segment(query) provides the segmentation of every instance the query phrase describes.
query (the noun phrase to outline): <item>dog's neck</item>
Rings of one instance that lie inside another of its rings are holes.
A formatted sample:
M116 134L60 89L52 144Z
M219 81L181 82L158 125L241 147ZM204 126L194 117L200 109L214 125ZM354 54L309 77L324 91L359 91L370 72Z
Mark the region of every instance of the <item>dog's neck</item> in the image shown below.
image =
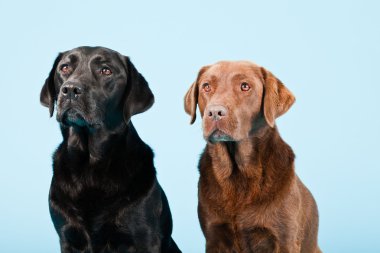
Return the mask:
M208 143L206 149L210 157L213 171L218 184L229 188L236 182L247 182L247 185L252 185L252 190L257 192L258 196L264 192L274 192L292 177L294 176L294 154L292 150L281 138L276 127L273 128L267 127L260 132L260 133L238 142L219 142L214 144Z
M79 152L83 154L88 160L89 164L94 164L99 162L103 160L109 153L112 149L113 146L119 144L114 142L117 140L126 140L127 135L129 131L134 130L132 123L133 122L129 122L129 125L121 124L113 129L109 129L104 126L94 129L83 128L67 127L62 127L62 131L63 135L66 135L66 142L63 143L65 144L68 152Z

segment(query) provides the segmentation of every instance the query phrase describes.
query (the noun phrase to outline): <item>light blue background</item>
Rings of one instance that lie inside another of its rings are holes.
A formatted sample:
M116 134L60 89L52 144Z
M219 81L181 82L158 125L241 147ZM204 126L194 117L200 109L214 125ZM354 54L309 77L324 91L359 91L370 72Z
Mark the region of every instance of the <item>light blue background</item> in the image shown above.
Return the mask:
M204 252L204 239L196 216L198 174L197 161L204 146L199 118L193 127L189 125L189 118L183 110L183 97L201 66L220 60L248 59L264 66L278 76L297 97L297 101L290 111L277 121L282 136L293 148L297 156L296 163L297 173L315 196L320 210L320 247L325 252L380 252L380 182L379 148L380 138L380 90L379 85L380 59L380 5L375 1L179 1L8 1L0 0L0 123L0 252L9 253L18 252L59 253L59 243L48 213L47 197L51 176L51 154L61 140L57 122L48 118L48 110L39 104L40 90L58 52L82 45L102 45L128 55L148 81L156 97L156 102L151 110L132 119L142 138L154 149L158 177L169 198L174 221L174 237L183 252L195 253Z

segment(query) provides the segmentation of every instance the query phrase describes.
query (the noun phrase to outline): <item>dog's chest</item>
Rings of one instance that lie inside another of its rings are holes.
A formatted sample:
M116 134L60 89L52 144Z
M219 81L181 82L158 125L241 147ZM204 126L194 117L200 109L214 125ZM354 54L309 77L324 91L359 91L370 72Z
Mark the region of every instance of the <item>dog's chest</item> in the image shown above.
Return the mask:
M56 180L51 192L58 203L62 203L70 209L76 210L76 214L85 220L96 220L98 216L103 216L108 214L105 212L113 212L117 210L117 205L124 199L128 199L124 197L125 188L118 182L109 177L97 172L97 170L86 167L81 167L81 173L72 174L65 177L61 177L54 179Z

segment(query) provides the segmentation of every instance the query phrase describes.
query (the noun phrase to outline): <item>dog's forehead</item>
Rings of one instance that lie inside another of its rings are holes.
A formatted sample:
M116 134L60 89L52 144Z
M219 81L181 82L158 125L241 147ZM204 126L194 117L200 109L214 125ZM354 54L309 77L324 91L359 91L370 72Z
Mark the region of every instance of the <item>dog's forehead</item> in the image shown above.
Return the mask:
M252 62L248 61L221 61L216 63L209 66L201 75L202 78L221 79L238 78L260 78L261 76L260 66Z
M84 47L80 47L72 49L63 53L63 58L69 58L67 59L71 60L74 58L78 58L81 60L89 60L94 58L98 58L104 60L118 59L119 57L118 58L119 53L113 50L103 47L94 47L82 46Z

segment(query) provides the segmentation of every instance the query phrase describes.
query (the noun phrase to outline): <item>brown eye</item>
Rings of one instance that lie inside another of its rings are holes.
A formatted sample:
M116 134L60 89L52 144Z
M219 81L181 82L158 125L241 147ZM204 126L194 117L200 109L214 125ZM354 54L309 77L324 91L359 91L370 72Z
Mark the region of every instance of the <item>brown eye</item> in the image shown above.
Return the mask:
M108 76L112 74L112 72L109 68L105 67L104 66L101 70L101 74L104 75Z
M250 87L248 83L244 82L241 84L241 89L242 91L246 91L250 90Z
M60 69L62 73L67 74L71 71L71 69L69 65L67 64L63 64Z
M211 91L211 88L209 84L208 83L204 83L202 86L204 91L207 92Z

